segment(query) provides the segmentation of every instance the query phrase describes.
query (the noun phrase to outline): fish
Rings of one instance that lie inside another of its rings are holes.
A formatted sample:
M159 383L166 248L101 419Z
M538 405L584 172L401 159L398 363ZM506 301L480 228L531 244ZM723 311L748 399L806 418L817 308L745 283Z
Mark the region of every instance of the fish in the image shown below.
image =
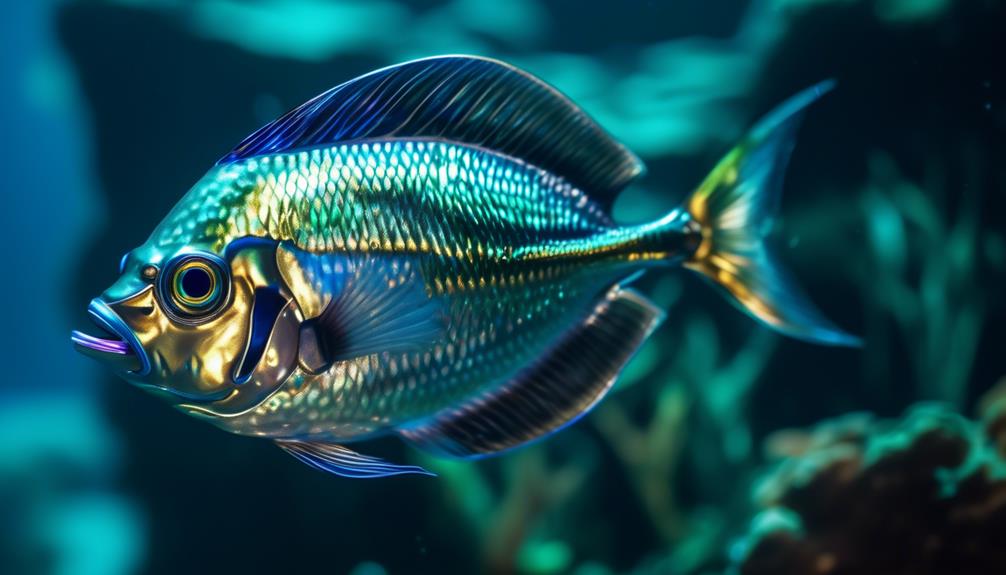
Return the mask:
M558 90L521 69L491 58L451 55L415 60L374 71L328 90L250 134L194 184L143 243L122 257L117 280L87 307L97 333L72 332L75 348L183 412L230 432L269 440L305 464L342 477L367 478L430 473L425 469L360 453L345 445L384 436L396 436L423 451L446 458L477 459L528 445L575 423L605 397L630 359L664 319L664 311L631 285L642 274L683 268L707 279L752 318L787 336L825 345L856 346L860 341L825 318L785 271L765 238L778 206L784 172L804 110L834 86L830 80L798 93L757 123L675 210L649 223L622 226L612 216L612 204L623 189L646 172L642 161Z

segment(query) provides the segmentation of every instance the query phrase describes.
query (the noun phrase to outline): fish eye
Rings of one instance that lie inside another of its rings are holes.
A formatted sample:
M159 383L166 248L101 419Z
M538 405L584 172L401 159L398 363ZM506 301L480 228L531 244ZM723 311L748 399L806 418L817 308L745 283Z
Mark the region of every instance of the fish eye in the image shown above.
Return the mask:
M193 262L187 264L176 271L175 280L175 293L186 305L201 306L208 302L217 288L215 275L209 267L200 262Z
M218 311L227 294L227 280L222 263L215 258L196 255L184 255L169 264L162 277L161 288L162 300L168 303L169 311L179 319L186 321L204 319Z

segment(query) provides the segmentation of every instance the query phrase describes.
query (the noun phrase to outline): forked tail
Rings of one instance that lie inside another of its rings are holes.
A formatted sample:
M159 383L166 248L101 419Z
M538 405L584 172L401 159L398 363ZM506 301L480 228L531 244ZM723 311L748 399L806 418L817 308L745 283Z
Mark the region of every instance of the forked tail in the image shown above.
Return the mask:
M858 345L861 340L842 331L819 312L784 270L764 241L777 208L785 168L794 144L794 136L805 108L833 87L833 82L827 81L801 92L777 108L757 124L739 145L729 152L687 201L685 207L701 230L701 243L684 265L706 276L729 293L740 308L767 325L787 335L812 342L835 345Z

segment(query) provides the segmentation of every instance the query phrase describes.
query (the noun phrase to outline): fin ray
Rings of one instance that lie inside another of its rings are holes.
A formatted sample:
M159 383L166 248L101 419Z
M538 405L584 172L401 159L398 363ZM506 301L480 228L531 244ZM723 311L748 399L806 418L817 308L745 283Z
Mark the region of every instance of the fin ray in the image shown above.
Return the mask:
M401 352L416 349L436 339L445 327L439 303L427 295L416 264L409 260L380 255L355 258L340 254L318 254L305 252L287 245L281 245L276 256L282 260L281 270L305 316L301 329L301 363L312 372L322 371L336 361L381 352Z
M298 460L316 469L349 478L376 478L412 474L434 476L436 475L418 466L393 464L376 457L363 455L340 445L327 443L296 440L277 440L275 444Z
M436 454L465 458L478 458L520 446L554 433L577 421L604 397L627 362L662 319L664 313L645 298L632 290L614 287L581 322L564 335L548 352L500 387L422 422L397 430L402 437L421 448Z
M685 266L705 276L728 293L740 308L761 322L787 335L812 342L835 345L859 345L859 339L841 330L820 313L782 266L766 242L766 236L778 205L785 168L794 145L795 133L806 107L832 88L834 82L828 81L801 92L777 108L756 125L745 139L721 161L686 203L687 210L699 225L703 238Z
M646 170L641 161L555 88L514 67L492 59L468 56L442 56L408 62L375 71L330 89L254 132L217 163L226 164L251 157L350 141L403 138L441 139L490 149L521 160L563 177L609 208L619 190Z

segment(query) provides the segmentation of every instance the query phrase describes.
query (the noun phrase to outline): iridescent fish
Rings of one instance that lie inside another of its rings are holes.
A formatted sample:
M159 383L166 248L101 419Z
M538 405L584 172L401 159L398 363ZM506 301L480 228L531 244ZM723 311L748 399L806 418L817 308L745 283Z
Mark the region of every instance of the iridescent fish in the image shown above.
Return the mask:
M640 160L555 89L515 67L489 59L447 55L381 69L331 89L251 134L197 182L143 244L122 258L119 279L88 307L104 335L72 334L79 350L109 364L125 379L226 430L270 439L295 457L315 467L344 476L372 477L425 471L359 454L341 444L393 433L429 452L468 459L493 454L539 439L574 422L602 399L630 358L663 319L661 310L626 284L643 271L683 266L719 284L746 312L784 334L823 344L852 345L857 341L828 322L783 275L762 240L776 206L784 168L803 109L830 88L824 83L799 94L761 121L714 169L680 208L651 223L622 227L609 215L616 194L645 170Z

